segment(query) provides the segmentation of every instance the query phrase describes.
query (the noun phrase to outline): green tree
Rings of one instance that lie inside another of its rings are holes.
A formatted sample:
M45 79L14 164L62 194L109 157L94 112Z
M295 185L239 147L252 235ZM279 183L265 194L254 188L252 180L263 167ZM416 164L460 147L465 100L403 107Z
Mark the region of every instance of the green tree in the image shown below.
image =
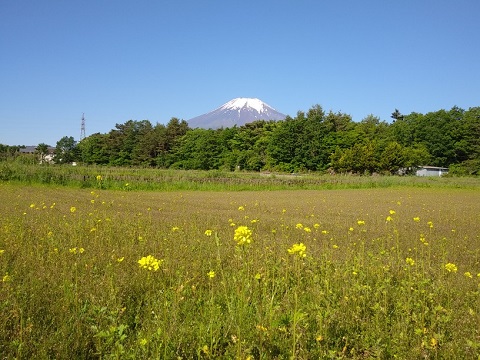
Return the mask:
M46 157L49 153L49 145L45 143L39 143L35 150L39 157L40 161L40 163L45 163L46 161Z
M60 164L71 163L79 160L79 153L76 142L73 137L65 136L58 141L57 141L55 150L54 155L54 161Z

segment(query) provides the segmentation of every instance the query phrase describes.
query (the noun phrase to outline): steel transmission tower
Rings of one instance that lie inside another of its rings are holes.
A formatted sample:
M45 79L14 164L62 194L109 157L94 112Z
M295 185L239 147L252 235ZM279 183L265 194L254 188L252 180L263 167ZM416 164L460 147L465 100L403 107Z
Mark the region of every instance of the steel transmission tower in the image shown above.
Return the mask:
M84 139L86 137L85 130L85 120L84 113L82 113L81 126L81 128L80 141Z

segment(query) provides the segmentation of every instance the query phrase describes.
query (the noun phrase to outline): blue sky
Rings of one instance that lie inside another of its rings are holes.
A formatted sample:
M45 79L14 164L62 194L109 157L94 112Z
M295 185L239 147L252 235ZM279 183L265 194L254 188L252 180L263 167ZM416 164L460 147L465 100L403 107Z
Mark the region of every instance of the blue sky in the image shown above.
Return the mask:
M257 97L283 113L293 116L317 104L328 110L350 114L354 121L360 121L370 113L388 121L393 110L397 108L403 113L436 111L456 105L465 109L480 105L480 0L363 0L274 0L239 1L219 0L170 1L122 0L0 0L0 143L11 145L37 145L43 142L53 146L64 136L80 137L81 117L85 113L87 136L95 132L105 133L130 119L166 124L173 116L186 120L209 111L236 97Z

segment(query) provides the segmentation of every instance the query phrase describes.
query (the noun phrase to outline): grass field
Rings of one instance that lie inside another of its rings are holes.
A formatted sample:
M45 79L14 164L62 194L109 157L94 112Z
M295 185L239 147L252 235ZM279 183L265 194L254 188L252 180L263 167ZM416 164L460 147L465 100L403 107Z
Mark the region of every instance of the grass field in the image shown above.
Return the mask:
M291 359L479 359L480 353L480 195L478 188L441 186L423 187L413 186L355 189L254 191L189 191L151 192L132 191L125 185L121 190L87 189L0 183L0 359L155 359Z

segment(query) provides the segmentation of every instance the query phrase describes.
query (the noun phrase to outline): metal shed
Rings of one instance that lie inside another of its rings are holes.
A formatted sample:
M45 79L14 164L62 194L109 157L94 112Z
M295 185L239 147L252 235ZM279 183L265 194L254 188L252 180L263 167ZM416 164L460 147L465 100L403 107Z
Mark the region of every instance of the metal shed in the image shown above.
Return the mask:
M445 174L448 174L448 168L431 166L422 166L417 169L416 174L418 176L441 176Z

